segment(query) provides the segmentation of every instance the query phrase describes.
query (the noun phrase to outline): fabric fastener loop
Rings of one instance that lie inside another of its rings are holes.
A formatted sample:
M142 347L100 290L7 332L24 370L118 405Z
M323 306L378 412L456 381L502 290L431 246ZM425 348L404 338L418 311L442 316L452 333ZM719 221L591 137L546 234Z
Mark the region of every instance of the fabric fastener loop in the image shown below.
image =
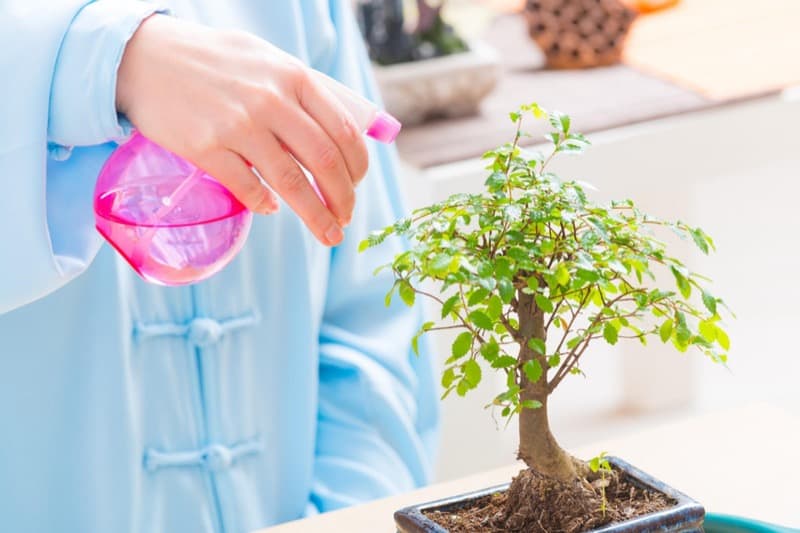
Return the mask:
M215 472L228 469L238 460L243 457L260 453L263 447L260 437L255 437L229 447L218 443L214 443L200 449L183 451L169 452L160 451L152 448L145 451L143 464L147 470L154 471L162 468L177 467L203 467Z
M207 348L219 342L227 333L255 325L258 321L257 314L250 313L245 315L224 320L218 320L208 317L197 317L188 322L183 324L166 322L162 323L135 323L133 332L135 339L142 340L162 336L184 337L191 343L199 348Z
M223 326L217 321L212 318L194 318L188 325L187 336L190 342L199 347L207 347L216 344L220 339L224 333Z

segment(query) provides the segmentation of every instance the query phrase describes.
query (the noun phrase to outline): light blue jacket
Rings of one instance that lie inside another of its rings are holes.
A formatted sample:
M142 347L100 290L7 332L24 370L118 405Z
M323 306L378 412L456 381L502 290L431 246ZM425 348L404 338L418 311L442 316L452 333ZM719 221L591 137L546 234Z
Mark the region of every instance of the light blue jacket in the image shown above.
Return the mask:
M360 255L355 249L364 235L401 215L394 151L371 144L371 170L361 186L355 216L342 245L332 250L319 245L286 205L277 216L256 217L247 245L235 261L211 280L191 287L167 288L146 284L99 237L93 226L92 191L98 170L124 132L113 107L116 69L127 39L155 6L133 0L0 0L0 530L17 533L241 532L409 489L428 480L437 426L436 396L429 356L414 357L407 347L421 319L417 310L384 306L383 297L391 282L386 274L373 278L373 269L403 247L400 241ZM376 96L348 0L174 0L163 3L176 15L220 26L236 26L255 33L370 96Z

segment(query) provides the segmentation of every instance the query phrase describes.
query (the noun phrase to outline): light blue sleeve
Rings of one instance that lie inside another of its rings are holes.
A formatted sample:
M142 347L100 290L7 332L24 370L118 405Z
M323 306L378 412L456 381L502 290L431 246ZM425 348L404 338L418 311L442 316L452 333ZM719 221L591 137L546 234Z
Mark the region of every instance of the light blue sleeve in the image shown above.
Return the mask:
M116 107L116 87L117 73L126 45L143 20L157 12L164 12L153 3L136 0L96 0L83 8L72 22L61 46L54 75L50 103L48 137L49 142L67 147L97 145L113 139L120 139L129 133L120 123Z
M371 171L359 189L356 211L343 243L333 251L328 294L320 335L320 379L318 425L311 511L327 511L412 489L428 482L432 474L434 453L438 437L438 402L432 356L423 337L419 357L410 350L411 339L421 325L422 315L420 308L409 309L398 301L386 308L383 298L393 282L390 271L374 276L374 267L388 262L407 245L400 240L386 241L383 246L358 254L357 245L372 230L384 227L403 214L397 183L397 164L394 149L375 145L371 155ZM334 15L339 37L338 52L329 72L355 86L354 80L361 80L362 89L373 101L378 99L369 69L369 64L346 1L340 1Z
M123 49L136 24L155 9L151 4L132 0L4 0L0 5L0 72L5 81L0 86L0 233L0 314L26 304L57 289L86 269L99 249L100 239L94 229L91 195L99 169L114 147L109 145L70 149L74 146L99 145L117 137L121 130L114 107L116 68Z

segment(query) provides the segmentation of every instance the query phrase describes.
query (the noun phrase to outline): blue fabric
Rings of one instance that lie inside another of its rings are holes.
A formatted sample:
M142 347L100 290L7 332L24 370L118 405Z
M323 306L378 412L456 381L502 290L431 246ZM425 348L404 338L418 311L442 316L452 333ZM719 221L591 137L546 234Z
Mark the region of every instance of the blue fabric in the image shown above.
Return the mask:
M382 303L391 281L386 273L374 278L372 270L402 248L401 241L358 255L357 244L367 233L402 215L393 149L370 144L371 166L344 242L333 251L318 244L286 205L277 216L257 217L245 249L223 273L192 287L168 288L143 283L94 231L91 198L94 181L122 129L110 104L121 50L138 22L157 8L134 0L4 0L0 6L0 57L2 117L0 124L0 518L3 532L243 532L413 488L428 481L437 429L437 404L430 357L410 354L408 344L421 319L419 311ZM347 0L227 0L175 0L158 3L175 15L221 26L236 26L254 32L376 100L376 94Z

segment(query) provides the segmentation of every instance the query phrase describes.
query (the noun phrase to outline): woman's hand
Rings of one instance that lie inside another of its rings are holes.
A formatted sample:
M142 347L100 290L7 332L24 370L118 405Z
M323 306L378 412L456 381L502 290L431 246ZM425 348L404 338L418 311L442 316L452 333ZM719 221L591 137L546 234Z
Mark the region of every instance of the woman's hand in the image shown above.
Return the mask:
M117 106L146 137L192 162L218 179L244 204L257 213L271 213L278 209L275 195L261 183L245 161L250 161L271 187L301 218L319 240L326 245L337 245L343 238L342 227L349 223L355 200L354 188L367 171L368 155L362 136L350 113L297 59L262 40L243 32L213 29L162 15L155 15L144 22L127 45L118 73ZM327 205L320 201L297 162L309 170L314 177Z

